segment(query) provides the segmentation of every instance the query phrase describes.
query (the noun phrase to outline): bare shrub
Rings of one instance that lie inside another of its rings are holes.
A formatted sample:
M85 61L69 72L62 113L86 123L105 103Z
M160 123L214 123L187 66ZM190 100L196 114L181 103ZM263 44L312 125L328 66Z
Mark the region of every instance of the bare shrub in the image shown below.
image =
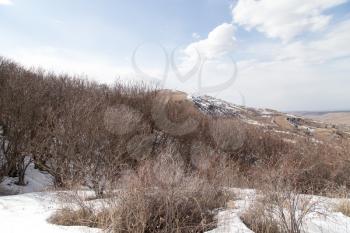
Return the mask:
M156 99L154 100L152 108L152 119L156 127L161 130L173 136L181 136L189 134L194 132L199 128L198 113L188 110L191 108L185 107L182 103L184 102L176 102L172 101L171 96L164 94L158 94Z
M300 191L298 192L314 194L314 193L321 194L327 194L331 188L331 190L336 190L340 187L349 188L350 181L349 176L350 167L349 158L349 154L345 151L347 147L329 143L331 144L321 144L319 145L311 144L306 141L299 141L298 146L289 151L279 162L278 166L274 167L282 166L286 173L292 174L293 182L296 188Z
M253 230L257 232L273 232L296 233L301 233L302 231L304 222L307 216L317 211L317 202L312 201L312 199L299 194L297 194L291 191L284 191L284 192L264 194L263 198L257 201L248 211L243 214L243 221Z
M0 108L0 121L2 128L2 142L6 143L6 148L1 148L6 161L6 172L8 176L18 177L18 185L25 185L25 172L30 162L26 158L31 157L36 146L32 142L32 138L36 136L37 126L43 120L42 107L44 91L41 89L43 84L42 80L43 74L39 71L34 71L26 70L9 61L1 59L0 64L1 77Z
M262 203L256 202L255 201L240 217L246 226L256 233L282 233L282 231L281 231L278 223L275 219L271 214L266 212L264 207Z
M51 218L54 223L60 224L97 226L107 230L109 232L138 232L142 233L147 232L203 232L216 227L216 221L215 216L218 209L224 207L229 197L222 189L211 184L206 180L195 174L187 174L182 162L166 156L154 161L149 160L139 167L136 172L131 172L120 180L124 181L121 190L106 201L106 206L101 212L91 212L88 207L78 204L78 208L59 211L55 216ZM170 177L162 177L166 175Z
M3 132L4 134L3 128L0 124L0 182L1 182L3 178L6 174L6 160L5 155L7 147L5 138L4 137Z
M343 200L341 201L335 206L334 211L339 212L340 212L346 216L350 217L350 201L348 200Z
M255 201L252 206L243 216L246 216L247 224L252 227L263 228L263 232L265 232L272 227L273 231L278 230L277 232L292 233L301 233L303 229L303 225L308 216L314 213L322 213L318 207L320 204L318 200L314 200L312 197L297 193L297 189L290 184L291 181L286 179L283 175L275 174L270 174L260 180L260 181L266 183L262 187L261 193ZM256 221L250 217L257 215L261 215L256 222ZM265 222L265 226L261 224Z
M176 185L172 182L159 184L157 179L153 177L158 175L154 173L153 164L149 163L140 168L137 174L130 178L129 182L125 190L121 196L120 206L114 210L114 218L109 228L111 232L203 232L216 226L215 215L214 210L224 206L227 199L226 195L219 189L211 185L206 181L195 176L188 176L184 177L180 180L176 178ZM169 175L176 174L183 174L181 165L176 168L168 166ZM181 171L169 171L170 170L176 169ZM160 168L164 170L167 168Z
M125 105L119 105L112 108L107 108L107 109L104 116L104 122L106 127L111 133L119 135L126 135L132 132L135 132L141 124L140 123L142 119L142 114L135 110Z
M210 122L210 132L218 148L226 152L233 152L238 150L244 145L246 138L246 133L244 128L243 128L241 123L234 119L218 119Z
M103 226L103 222L101 222L102 215L103 214L99 213L96 214L96 212L89 209L84 209L74 210L69 208L65 208L56 212L48 221L51 223L59 225L70 226L76 226L74 225L82 226L86 226L96 228L102 228Z
M295 138L296 144L286 142L269 128L250 125L238 117L224 118L220 116L213 118L202 113L182 94L161 90L143 83L124 83L118 82L112 87L97 84L78 77L52 74L38 70L28 70L8 60L0 58L0 124L3 128L1 148L0 177L5 175L18 177L18 184L25 184L25 171L31 158L37 168L47 171L55 177L55 186L60 187L68 187L76 185L88 186L96 192L96 196L103 196L106 190L118 180L124 168L135 169L141 163L157 156L168 144L176 144L177 153L182 159L186 169L198 171L202 178L209 180L217 180L220 176L229 185L246 183L253 188L260 187L255 178L264 175L266 170L281 171L282 166L287 172L281 174L285 180L291 181L290 185L302 193L323 193L341 186L350 188L350 173L349 142L344 139L322 144L315 144L311 139L303 140Z

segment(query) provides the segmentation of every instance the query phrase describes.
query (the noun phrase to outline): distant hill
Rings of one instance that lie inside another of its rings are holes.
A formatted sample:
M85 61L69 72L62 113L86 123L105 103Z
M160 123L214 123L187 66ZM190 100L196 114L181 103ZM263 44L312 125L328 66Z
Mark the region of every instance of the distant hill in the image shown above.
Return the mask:
M341 125L350 125L350 111L332 111L328 112L298 112L294 113L294 114L303 116L308 118L327 123Z
M284 113L269 109L265 109L251 108L237 105L218 99L208 96L188 96L186 100L191 100L195 107L204 113L212 116L231 117L238 119L245 123L249 124L273 133L286 140L292 141L296 138L311 138L321 141L326 140L330 140L338 138L350 138L350 112L341 112L343 115L337 112L331 113L327 112L323 113L299 112L295 113ZM328 122L326 116L332 116ZM342 122L347 122L349 125L346 125Z

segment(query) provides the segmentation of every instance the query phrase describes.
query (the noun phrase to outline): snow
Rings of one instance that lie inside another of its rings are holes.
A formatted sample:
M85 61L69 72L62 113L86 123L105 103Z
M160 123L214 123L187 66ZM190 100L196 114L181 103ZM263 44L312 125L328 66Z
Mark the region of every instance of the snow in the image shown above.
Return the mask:
M191 96L190 98L193 102L199 109L201 111L206 114L208 114L216 116L234 116L239 112L246 111L243 107L229 103L228 102L205 95L206 96Z
M26 170L25 181L28 184L25 186L19 186L15 184L17 182L18 178L8 177L4 177L3 181L0 184L0 193L11 194L20 194L27 193L44 191L48 189L52 186L53 183L52 176L47 173L34 168L34 164L32 163L31 163Z
M227 232L234 233L250 233L254 232L250 230L242 221L239 216L240 216L241 212L248 206L248 202L245 200L237 200L239 201L235 201L235 205L233 209L226 210L219 212L218 217L218 226L217 228L210 231L207 233L229 233Z
M281 139L285 142L294 144L298 143L296 141L291 139L285 138Z
M54 212L59 207L58 203L54 201L55 197L55 193L42 192L40 193L31 193L0 197L0 228L1 232L8 233L58 233L70 232L71 233L95 233L100 232L102 230L76 226L72 227L54 225L47 222L47 220Z
M270 110L266 109L258 109L262 115L269 116L276 114Z
M326 216L322 215L318 215L314 216L306 221L305 226L304 225L305 232L312 233L320 233L324 232L331 233L349 233L350 231L350 218L345 216L341 213L328 213Z
M55 192L44 192L45 190L49 190L52 185L52 177L47 173L34 168L34 164L31 163L26 172L25 180L28 184L25 186L19 186L15 184L18 178L5 177L3 181L0 183L0 232L9 233L29 233L33 232L38 233L63 233L67 232L72 233L92 233L103 232L99 229L94 229L86 227L76 226L61 226L50 224L47 220L56 210L60 208L60 204L56 201L57 197ZM7 194L8 196L1 196L1 194ZM10 194L18 194L16 195L9 195Z
M223 211L219 213L218 218L218 228L215 229L208 232L209 233L229 233L227 232L234 233L253 233L241 220L236 210L232 210L230 211Z
M267 125L251 119L244 119L244 123L245 122L249 124L259 126L266 127Z
M57 192L46 192L52 184L52 179L50 175L35 169L32 163L27 170L26 181L29 183L23 187L13 184L16 179L7 177L0 185L0 189L10 192L20 194L7 196L0 196L0 232L9 233L29 233L33 232L38 233L63 233L67 232L76 233L102 233L102 229L91 228L80 226L61 226L50 224L47 220L57 209L62 208L63 205L57 201ZM334 205L344 199L329 198L317 196L308 196L318 202L320 211L310 214L306 219L304 223L304 233L350 233L350 218L340 213L334 211ZM230 189L235 195L236 199L225 209L218 212L218 227L207 233L253 233L241 220L240 216L253 202L257 195L256 191L251 189L236 189ZM81 191L80 195L88 196L92 195L92 191ZM95 200L90 202L97 208L103 204Z
M312 197L312 201L319 203L317 212L311 214L305 219L303 231L305 233L350 233L350 218L340 213L333 210L336 203L340 202L342 199L323 197L319 196L301 195L308 198ZM222 211L218 215L218 226L219 227L207 233L252 233L240 219L240 214L252 204L257 195L255 191L250 189L230 189L236 194L237 198L234 202L234 208Z

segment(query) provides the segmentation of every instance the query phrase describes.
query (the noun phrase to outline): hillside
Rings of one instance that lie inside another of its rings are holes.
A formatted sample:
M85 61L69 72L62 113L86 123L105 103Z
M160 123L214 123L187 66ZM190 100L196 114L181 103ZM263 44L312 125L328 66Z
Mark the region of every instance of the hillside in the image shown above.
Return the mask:
M74 77L27 69L11 61L0 58L0 195L17 194L0 198L0 221L5 218L7 231L18 218L24 218L25 225L13 228L15 233L20 232L25 227L34 228L33 223L41 228L36 232L64 232L74 228L78 232L89 227L93 233L105 228L112 233L155 232L160 233L227 232L262 232L270 232L272 226L278 232L291 232L289 223L294 224L299 233L304 226L311 233L319 229L325 232L341 232L348 227L350 178L350 131L346 128L268 109L256 109L237 105L208 96L191 96L183 92L159 89L142 83L119 83L109 86ZM345 227L336 228L334 223L321 218L318 213L330 216ZM61 228L56 225L73 226ZM35 207L41 201L43 206Z
M341 111L337 112L302 112L296 113L296 114L312 119L319 121L325 122L330 124L343 125L350 127L350 112L348 111Z
M175 96L177 101L182 101L186 99L190 102L189 107L194 107L207 115L219 117L228 117L236 119L244 123L262 128L271 132L287 140L291 140L295 137L309 138L324 141L342 139L350 139L350 128L340 124L338 126L335 122L345 122L350 119L350 113L345 112L341 113L324 113L316 115L315 113L301 113L289 114L270 109L261 109L251 108L244 106L239 106L229 102L214 98L210 96L188 96L184 93L175 91L173 92L167 92Z

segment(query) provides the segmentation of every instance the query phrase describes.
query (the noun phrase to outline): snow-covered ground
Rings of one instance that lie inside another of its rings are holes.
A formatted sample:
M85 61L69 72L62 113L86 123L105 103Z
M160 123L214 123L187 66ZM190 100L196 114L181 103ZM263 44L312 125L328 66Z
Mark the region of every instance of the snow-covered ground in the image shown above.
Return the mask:
M34 168L34 164L32 162L28 167L26 171L25 182L28 184L25 186L19 186L15 184L17 182L18 178L7 177L6 176L0 184L0 196L2 194L1 193L6 194L19 194L35 192L45 191L51 188L52 184L52 178L48 173L39 171L39 170Z
M342 199L305 195L305 198L311 198L313 202L318 203L317 211L314 212L307 216L303 225L303 232L308 233L350 233L350 218L338 212L333 211L335 206ZM251 190L231 189L236 195L238 200L234 201L234 208L220 212L218 217L219 221L219 225L217 229L210 231L210 233L252 233L252 231L246 227L239 217L242 212L252 203L256 196L255 190Z
M60 206L55 197L56 196L55 192L46 192L52 187L52 179L50 175L44 172L34 169L34 164L30 164L26 173L27 186L18 186L14 183L18 180L15 178L5 177L4 179L0 184L0 233L62 233L66 232L75 233L89 233L102 232L98 229L93 229L86 227L67 227L50 224L47 220Z
M101 233L103 230L77 226L59 226L48 223L47 219L61 206L57 201L56 193L45 191L50 189L52 181L49 175L38 170L34 169L34 165L30 165L27 174L28 185L24 187L19 187L14 184L15 179L11 178L7 178L0 184L0 188L4 191L19 194L13 195L2 196L0 191L0 233L62 233L66 232L79 233ZM341 199L333 199L324 197L312 196L317 202L321 203L320 207L322 211L309 215L304 224L305 233L350 233L350 218L340 213L334 212L333 206ZM232 189L237 199L230 203L229 208L218 213L218 227L209 233L252 233L252 231L246 227L239 217L242 212L252 203L257 194L253 190Z
M81 233L85 232L90 233L101 232L101 230L84 227L59 226L48 223L47 220L59 206L54 200L55 194L47 192L41 192L37 193L31 193L0 197L0 233L63 233L67 232L74 233Z

